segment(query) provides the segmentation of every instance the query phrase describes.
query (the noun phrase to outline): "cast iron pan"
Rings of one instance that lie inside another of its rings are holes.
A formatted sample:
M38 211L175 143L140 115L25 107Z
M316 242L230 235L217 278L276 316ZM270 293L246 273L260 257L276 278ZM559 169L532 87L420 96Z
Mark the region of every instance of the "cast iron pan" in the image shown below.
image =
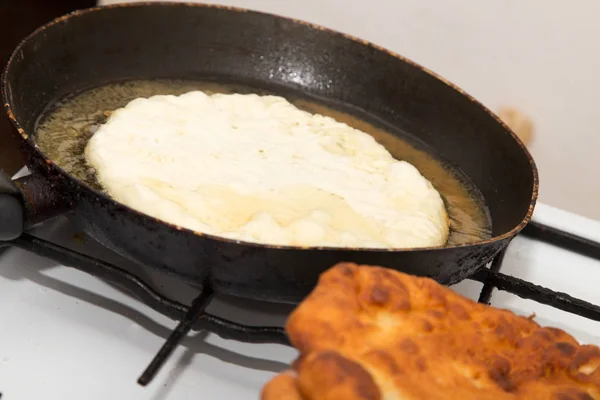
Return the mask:
M67 211L90 236L130 259L179 275L188 281L199 285L209 279L216 292L272 301L293 302L301 300L313 287L320 273L341 260L378 265L432 278L447 285L463 280L500 251L529 221L537 198L538 178L533 160L516 136L483 106L457 88L414 63L368 43L314 25L262 13L216 6L176 3L139 3L82 10L55 20L34 32L17 47L2 76L2 90L6 111L15 126L33 176L13 183L5 177L0 181L3 191L0 224L4 240L18 236L25 227ZM36 120L50 103L69 94L110 82L136 78L155 78L223 79L279 86L355 106L382 120L409 132L462 170L476 185L485 198L492 218L492 238L467 245L394 251L386 250L304 248L247 244L200 234L146 216L118 203L66 173L38 150L33 134Z

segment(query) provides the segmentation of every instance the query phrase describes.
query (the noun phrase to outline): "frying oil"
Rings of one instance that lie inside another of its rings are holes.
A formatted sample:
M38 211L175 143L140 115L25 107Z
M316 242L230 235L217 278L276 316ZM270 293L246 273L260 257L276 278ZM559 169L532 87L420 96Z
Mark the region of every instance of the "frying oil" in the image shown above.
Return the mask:
M179 95L194 90L201 90L208 93L250 93L283 95L298 108L328 116L371 135L397 159L411 163L430 181L442 196L450 219L450 233L447 245L463 244L489 238L491 234L491 221L483 197L474 184L460 171L414 142L400 132L394 135L386 128L361 116L340 111L340 107L333 107L297 94L275 93L246 86L182 80L135 80L101 86L61 100L51 105L39 120L35 137L40 150L62 168L93 188L102 190L95 177L95 171L85 162L84 151L87 142L98 128L107 118L111 111L123 107L134 98L165 94Z

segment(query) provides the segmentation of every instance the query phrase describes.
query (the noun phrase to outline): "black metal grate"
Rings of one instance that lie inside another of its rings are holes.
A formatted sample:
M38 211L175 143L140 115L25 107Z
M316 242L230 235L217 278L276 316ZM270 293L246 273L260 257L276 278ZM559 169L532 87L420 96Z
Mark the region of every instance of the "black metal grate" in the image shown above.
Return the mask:
M160 295L141 279L124 269L28 234L24 234L9 242L0 243L0 248L16 247L53 260L63 265L75 268L98 277L125 289L154 310L180 322L137 382L143 385L148 384L180 341L191 329L209 331L223 338L250 343L273 343L290 345L283 327L267 327L249 326L230 321L204 312L213 297L213 291L209 284L205 284L202 293L188 306ZM534 284L530 282L500 273L506 249L496 256L489 268L483 267L469 279L484 283L478 302L489 304L494 288L512 293L520 297L528 299L600 322L600 306L573 297L565 293L557 292ZM532 221L523 231L521 235L545 242L574 252L600 260L600 244Z
M514 294L522 298L528 299L596 321L600 321L600 306L573 297L565 293L555 291L524 280L499 273L507 249L503 249L494 259L489 268L482 268L469 279L484 283L479 299L481 303L490 304L492 293L494 288ZM595 242L536 222L531 222L522 231L521 235L560 247L576 253L600 260L600 243Z

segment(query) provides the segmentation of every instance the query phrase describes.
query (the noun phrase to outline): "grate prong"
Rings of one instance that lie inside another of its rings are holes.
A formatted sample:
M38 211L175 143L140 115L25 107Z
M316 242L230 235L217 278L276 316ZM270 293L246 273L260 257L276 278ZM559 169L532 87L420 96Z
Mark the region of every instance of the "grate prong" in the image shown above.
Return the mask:
M209 283L202 286L202 291L199 296L195 298L187 313L170 335L156 355L137 381L140 385L145 386L149 384L156 375L175 349L192 328L194 324L203 314L215 294Z
M521 235L553 245L600 261L600 243L583 237L532 221L522 231Z
M486 278L478 300L479 303L490 305L491 303L491 298L495 287L492 281ZM490 271L495 272L499 272L502 266L503 261L506 254L507 248L503 248L494 258L489 269Z
M484 283L488 282L499 289L516 295L522 298L531 300L596 321L600 321L600 306L588 302L571 296L565 293L552 290L521 279L497 272L494 272L486 268L482 268L469 279Z

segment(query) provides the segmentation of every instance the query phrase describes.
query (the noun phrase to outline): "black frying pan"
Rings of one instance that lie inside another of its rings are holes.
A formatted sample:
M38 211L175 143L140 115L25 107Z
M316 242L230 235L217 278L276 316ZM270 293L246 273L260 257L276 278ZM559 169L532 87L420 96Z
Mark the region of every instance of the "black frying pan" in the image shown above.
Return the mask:
M171 272L199 285L209 279L217 292L272 301L298 301L311 290L321 272L340 261L375 264L433 278L448 285L466 278L495 255L529 222L538 193L538 176L533 160L516 136L486 108L454 86L412 62L363 41L310 24L251 11L198 4L140 3L83 10L53 21L26 38L13 53L2 78L2 89L6 110L17 130L33 176L13 183L4 176L0 183L4 193L0 198L0 229L4 240L17 236L29 225L67 211L88 234L115 251L141 263ZM233 79L265 86L274 85L355 106L380 120L409 132L465 173L484 195L492 220L492 238L468 244L436 248L389 250L301 248L250 244L199 234L152 218L120 204L65 172L38 150L34 134L35 122L49 104L67 95L110 82L133 78Z

